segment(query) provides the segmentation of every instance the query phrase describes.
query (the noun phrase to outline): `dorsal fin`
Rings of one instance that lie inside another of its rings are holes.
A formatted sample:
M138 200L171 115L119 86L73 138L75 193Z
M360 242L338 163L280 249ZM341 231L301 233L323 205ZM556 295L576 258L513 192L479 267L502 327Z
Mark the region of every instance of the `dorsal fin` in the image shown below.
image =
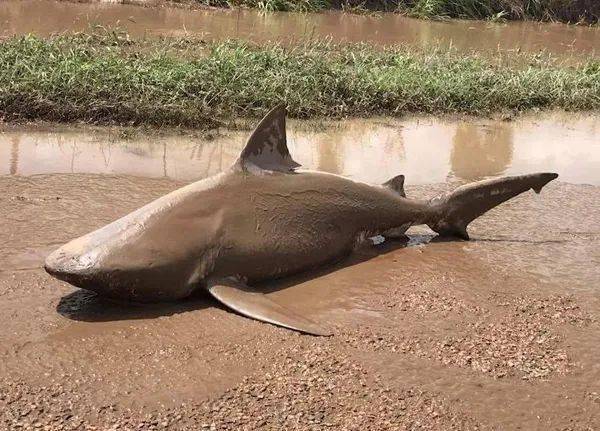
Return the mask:
M395 191L403 197L407 197L406 196L404 189L404 182L405 178L404 175L397 175L391 179L381 185Z
M287 146L286 133L286 108L282 105L278 105L267 114L260 122L250 137L245 147L242 151L236 163L241 169L246 171L258 168L264 170L286 172L292 171L301 165L292 159Z

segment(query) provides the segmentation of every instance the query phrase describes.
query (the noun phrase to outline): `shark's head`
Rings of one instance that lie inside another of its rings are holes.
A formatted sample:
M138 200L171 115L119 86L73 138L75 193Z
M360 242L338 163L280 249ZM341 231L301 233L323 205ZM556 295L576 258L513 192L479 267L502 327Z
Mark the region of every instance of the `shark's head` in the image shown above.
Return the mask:
M179 258L179 253L169 253L169 238L162 238L164 249L157 249L146 231L141 231L135 224L125 227L113 224L73 240L51 253L46 259L44 267L49 274L80 288L86 289L107 297L124 301L143 302L170 301L187 296L191 291L189 280L189 266Z

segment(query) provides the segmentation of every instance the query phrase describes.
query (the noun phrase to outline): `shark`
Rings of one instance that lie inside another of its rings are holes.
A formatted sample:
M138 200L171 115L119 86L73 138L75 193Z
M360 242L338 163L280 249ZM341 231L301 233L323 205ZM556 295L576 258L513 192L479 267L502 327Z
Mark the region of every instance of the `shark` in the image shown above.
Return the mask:
M237 159L230 168L214 176L192 183L174 191L105 226L71 241L51 253L45 260L45 271L58 279L116 300L136 302L176 301L202 288L227 308L247 317L313 335L332 335L325 326L299 314L287 304L279 304L252 286L256 283L305 271L339 260L351 253L359 243L378 235L388 238L402 237L411 225L426 225L440 236L468 240L467 226L470 222L503 202L529 190L539 193L547 183L559 176L555 173L538 173L489 179L461 186L450 193L428 200L411 199L405 195L403 174L381 184L370 184L329 173L302 169L292 158L287 145L285 107L279 106L270 111L258 124Z

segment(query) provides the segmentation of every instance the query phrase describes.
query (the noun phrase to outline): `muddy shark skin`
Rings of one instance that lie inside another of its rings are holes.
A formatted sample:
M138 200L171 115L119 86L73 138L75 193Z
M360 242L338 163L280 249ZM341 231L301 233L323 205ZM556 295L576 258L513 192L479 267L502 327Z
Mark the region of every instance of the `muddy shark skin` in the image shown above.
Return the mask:
M251 283L296 273L334 261L350 253L359 242L378 234L390 237L402 235L411 225L426 224L441 235L468 239L466 228L469 222L499 204L530 189L539 192L544 185L558 176L553 173L542 173L489 180L461 187L449 195L426 201L407 199L403 190L404 177L400 175L381 185L366 184L328 173L302 170L289 154L285 132L285 108L277 107L265 117L252 135L237 161L229 170L210 178L193 183L164 196L108 225L68 243L52 253L45 262L46 271L57 278L111 298L140 302L173 301L187 296L197 289L204 289L226 306L246 316L315 335L329 334L327 330L251 289Z

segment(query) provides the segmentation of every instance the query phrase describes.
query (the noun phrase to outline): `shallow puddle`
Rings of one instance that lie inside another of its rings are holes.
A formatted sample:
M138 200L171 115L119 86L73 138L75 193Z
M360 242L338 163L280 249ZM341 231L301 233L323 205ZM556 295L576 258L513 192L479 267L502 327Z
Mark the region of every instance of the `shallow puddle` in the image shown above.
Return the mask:
M408 184L442 183L450 180L470 181L503 174L515 174L539 171L554 171L559 173L561 182L600 185L600 116L593 114L577 114L552 112L539 115L525 116L511 122L476 119L439 119L431 117L400 120L390 119L360 119L320 124L292 121L289 125L289 145L294 158L306 168L330 172L373 183L382 182L400 173L406 174ZM152 135L140 133L125 138L120 129L19 127L5 126L0 131L0 174L27 175L50 173L82 173L123 174L147 177L164 177L185 181L197 180L220 172L234 162L250 131L222 131L211 139L175 134Z
M221 40L231 38L242 38L260 42L270 40L290 43L329 38L336 42L365 42L377 45L407 44L418 47L452 47L462 51L496 52L501 51L535 53L544 50L565 59L577 58L585 60L600 49L600 28L529 22L515 22L498 24L481 21L459 21L441 22L411 19L390 13L371 16L346 14L334 11L316 14L278 13L265 13L249 10L190 10L166 7L146 7L108 2L76 3L39 0L7 0L0 2L0 36L32 33L43 35L66 31L85 31L92 25L123 28L134 36L200 36L208 40Z

